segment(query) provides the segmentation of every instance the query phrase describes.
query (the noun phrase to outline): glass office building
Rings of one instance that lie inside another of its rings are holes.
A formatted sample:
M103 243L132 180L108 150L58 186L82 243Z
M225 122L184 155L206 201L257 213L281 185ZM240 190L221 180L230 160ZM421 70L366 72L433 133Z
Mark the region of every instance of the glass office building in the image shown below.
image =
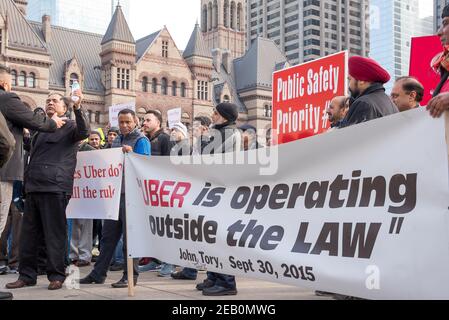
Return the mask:
M79 30L101 34L105 33L111 19L116 6L119 2L127 20L129 21L130 5L131 0L80 0L76 1L70 0L28 0L27 18L34 21L41 21L43 15L51 15L51 24Z
M381 64L390 73L392 80L385 86L389 95L395 79L401 76L409 75L409 70L411 43L411 38L419 36L432 35L433 33L432 17L420 19L419 14L419 0L370 0L370 19L371 51L370 56Z
M369 55L369 29L365 23L369 18L369 0L247 0L247 41L248 47L258 37L270 38L276 43L292 64L301 63L347 49L352 55Z

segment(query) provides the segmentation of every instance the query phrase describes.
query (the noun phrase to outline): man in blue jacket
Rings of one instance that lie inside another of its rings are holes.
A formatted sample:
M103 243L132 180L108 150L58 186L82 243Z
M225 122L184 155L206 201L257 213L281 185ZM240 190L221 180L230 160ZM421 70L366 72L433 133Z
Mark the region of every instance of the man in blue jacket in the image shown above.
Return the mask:
M100 254L95 264L94 268L88 276L80 280L80 284L103 284L106 278L108 269L116 247L123 232L123 249L124 257L127 257L126 238L126 213L125 190L123 182L122 183L121 196L120 200L119 221L105 220L102 231L101 248ZM150 156L151 152L151 146L147 137L141 132L137 126L136 117L134 111L127 109L120 111L118 116L119 126L121 134L113 141L112 148L117 148L121 147L124 153L133 152L138 154ZM126 288L128 284L127 268L124 268L123 277L117 282L111 285L115 288ZM134 285L136 285L138 276L138 259L133 259L134 279Z

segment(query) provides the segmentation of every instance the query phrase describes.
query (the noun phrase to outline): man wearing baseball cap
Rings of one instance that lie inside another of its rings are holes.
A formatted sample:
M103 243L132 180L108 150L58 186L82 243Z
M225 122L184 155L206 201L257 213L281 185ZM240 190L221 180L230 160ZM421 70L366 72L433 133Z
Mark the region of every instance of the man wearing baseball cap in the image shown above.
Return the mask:
M371 120L399 112L397 108L386 94L385 89L383 85L390 80L390 76L387 71L380 66L375 60L359 56L354 56L349 59L349 88L353 101L345 118L341 127L345 127Z

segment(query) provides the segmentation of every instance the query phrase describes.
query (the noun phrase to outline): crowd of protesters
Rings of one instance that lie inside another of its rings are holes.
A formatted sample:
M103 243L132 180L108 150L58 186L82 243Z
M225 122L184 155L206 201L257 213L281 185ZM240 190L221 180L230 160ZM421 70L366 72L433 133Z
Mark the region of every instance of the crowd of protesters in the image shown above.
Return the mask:
M78 97L75 102L59 94L50 94L47 99L45 109L38 108L32 111L23 104L17 95L11 92L11 75L9 69L0 64L0 274L17 273L19 279L6 285L7 290L36 285L38 275L46 274L49 281L48 290L59 290L66 279L66 268L72 264L78 267L88 267L94 262L93 270L79 284L103 284L109 271L123 271L123 277L111 286L115 288L128 287L126 260L126 227L125 188L121 189L119 221L79 219L67 221L65 211L72 193L77 151L98 151L111 148L121 148L124 153L133 152L146 156L180 156L243 151L272 146L271 129L267 132L265 141L261 143L255 127L249 124L237 125L239 114L238 106L231 103L220 103L213 110L211 117L201 116L195 117L191 130L181 122L175 123L168 129L163 126L163 115L157 110L148 110L141 123L133 111L128 109L120 111L118 118L118 127L108 127L106 138L100 131L92 130L82 108L83 95L80 90L74 93ZM424 95L424 87L417 79L407 76L397 78L389 97L384 86L390 79L389 73L375 61L369 58L354 56L349 59L349 96L334 97L326 111L332 131L419 107ZM445 50L433 59L432 66L441 79L426 107L432 117L440 117L443 112L449 109L449 52ZM176 280L196 280L198 270L189 268L176 270L176 266L160 261L153 257L133 259L134 286L141 272L157 271L160 276L170 276ZM206 279L195 287L205 295L213 296L238 294L234 276L208 271ZM449 5L443 9L443 21L438 33L444 46L449 45ZM0 292L0 299L12 299L11 292ZM329 293L317 291L320 295Z

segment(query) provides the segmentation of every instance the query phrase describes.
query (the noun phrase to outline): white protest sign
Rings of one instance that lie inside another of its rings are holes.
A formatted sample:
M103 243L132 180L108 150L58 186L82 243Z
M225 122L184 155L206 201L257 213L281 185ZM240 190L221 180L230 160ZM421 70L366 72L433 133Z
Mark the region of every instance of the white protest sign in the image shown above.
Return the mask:
M271 176L260 175L260 165L210 164L221 159L221 155L181 158L186 163L175 165L169 157L146 158L131 153L125 160L126 174L128 249L132 257L151 256L173 264L189 267L206 267L210 271L249 277L370 299L449 299L449 216L448 163L443 119L432 119L424 109L416 109L268 149L253 150L245 155L261 157L277 149L278 157L269 158L277 168L277 173Z
M118 114L121 110L128 109L129 109L135 112L135 104L133 103L127 103L123 104L119 104L109 107L109 123L113 126L117 127L118 125Z
M174 124L181 122L181 117L182 109L180 108L174 108L176 109L171 109L167 111L167 114L169 126L170 130L172 128Z
M123 168L123 153L120 147L119 148L109 149L93 151L79 152L77 156L77 166L75 172L75 176L73 193L66 212L67 218L88 219L97 219L118 220Z

